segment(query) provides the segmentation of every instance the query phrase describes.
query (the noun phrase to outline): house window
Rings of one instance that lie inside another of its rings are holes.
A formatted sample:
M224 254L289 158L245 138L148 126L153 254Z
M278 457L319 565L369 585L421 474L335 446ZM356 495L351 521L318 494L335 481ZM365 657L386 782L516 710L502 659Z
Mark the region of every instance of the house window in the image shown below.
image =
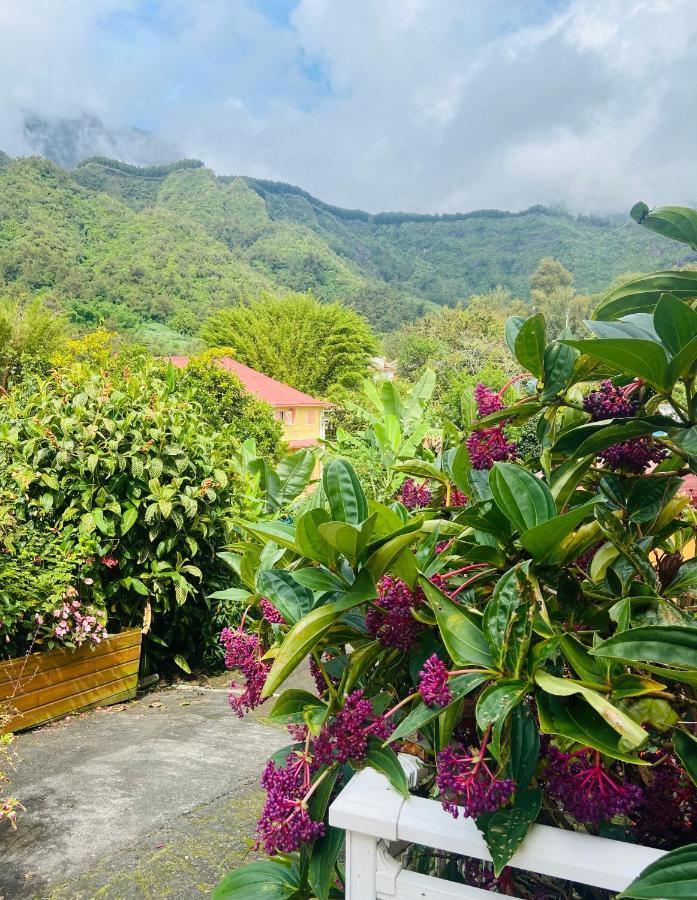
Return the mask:
M277 419L285 425L293 425L293 409L283 409L277 411L276 415Z
M306 411L306 425L310 425L314 424L314 410L313 410L309 408Z

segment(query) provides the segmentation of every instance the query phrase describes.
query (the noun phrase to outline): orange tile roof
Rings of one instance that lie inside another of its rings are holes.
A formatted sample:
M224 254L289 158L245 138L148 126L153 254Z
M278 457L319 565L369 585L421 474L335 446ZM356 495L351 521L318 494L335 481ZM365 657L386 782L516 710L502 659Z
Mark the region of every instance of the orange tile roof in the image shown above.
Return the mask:
M329 408L332 404L313 397L274 379L225 355L216 360L218 364L238 377L247 391L260 399L277 408L300 406L308 406ZM189 358L185 356L171 356L166 359L178 368L185 368L189 362Z

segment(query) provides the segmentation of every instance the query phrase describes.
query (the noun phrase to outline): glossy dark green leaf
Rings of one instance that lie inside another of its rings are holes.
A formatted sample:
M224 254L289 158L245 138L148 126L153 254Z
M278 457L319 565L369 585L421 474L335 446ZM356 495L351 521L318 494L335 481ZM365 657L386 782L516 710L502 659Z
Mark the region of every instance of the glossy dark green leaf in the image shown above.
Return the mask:
M294 570L289 570L294 580L312 591L320 592L339 591L346 591L349 586L344 580L334 573L322 567L308 567L300 569Z
M621 736L593 709L580 697L557 697L538 689L536 695L541 732L547 734L556 734L574 741L583 746L589 746L613 758L636 764L644 765L649 764L639 757L627 754Z
M319 535L332 547L344 556L355 566L358 559L366 548L372 532L376 517L375 512L359 525L335 521L323 523L318 526Z
M673 356L690 343L697 335L697 313L687 304L670 293L663 293L656 307L653 318L656 331L665 345Z
M693 735L685 731L677 730L673 734L673 746L692 782L697 786L697 738Z
M272 541L279 546L298 552L298 548L295 539L295 526L279 522L267 522L249 523L245 522L241 524L245 529L263 541Z
M222 879L211 895L211 900L259 900L284 900L293 896L300 886L299 872L296 865L279 859L271 859L249 863L240 867Z
M341 459L333 459L325 465L323 473L323 486L329 505L332 520L357 525L363 522L368 516L368 506L366 498L357 476L349 463Z
M536 377L541 379L543 375L543 365L545 346L545 322L544 317L541 313L537 313L524 321L518 330L514 345L514 354L519 363Z
M402 720L388 739L388 743L409 735L421 729L443 713L445 708L436 706L431 707L421 702ZM452 694L452 701L450 705L456 704L464 697L482 684L486 680L487 676L475 673L456 676L449 680L448 684Z
M697 895L697 844L690 844L666 854L645 868L639 876L620 894L618 898L633 898L633 900L693 900Z
M543 380L544 386L540 398L544 402L548 402L564 391L569 385L574 368L578 353L567 345L555 341L545 348L543 360Z
M295 499L306 488L310 481L315 464L314 456L310 450L302 448L284 458L275 469L278 481L278 505L283 505Z
M645 626L621 632L602 642L590 651L592 655L617 659L630 662L645 662L656 663L683 668L697 670L697 627L681 626Z
M385 775L394 789L407 799L409 795L409 788L403 768L395 752L389 746L384 746L375 738L370 738L368 752L366 756L366 764Z
M595 505L599 500L594 500L577 507L562 515L557 516L522 533L520 539L522 546L537 560L542 560L585 519L592 516Z
M663 293L669 292L683 300L697 297L697 272L688 270L684 271L667 270L639 276L611 290L594 310L592 315L593 319L610 320L617 319L629 314L653 311Z
M487 668L493 668L493 659L489 651L487 642L481 630L464 611L461 607L424 577L420 575L418 582L435 614L440 633L447 650L455 664L459 666L478 665Z
M524 698L529 686L525 681L506 679L500 679L487 687L479 696L476 708L476 716L477 724L481 730L485 730L488 726L506 719L511 712Z
M478 817L477 826L483 835L492 858L495 875L498 876L524 840L531 826L536 820L541 808L542 794L540 788L519 792L514 806L509 809L503 809Z
M637 223L650 230L669 238L688 244L693 250L697 250L697 211L688 207L670 206L660 207L651 211L645 203L639 201L631 208L630 215Z
M536 770L539 758L540 748L540 739L536 722L527 704L521 703L514 708L511 718L510 747L510 757L509 764L512 777L520 791L524 790L529 784Z
M336 877L335 866L344 843L345 834L344 830L327 825L325 836L314 843L310 857L308 873L308 880L318 900L328 900L332 886Z
M528 584L528 573L529 563L523 563L512 568L502 575L497 582L492 596L487 604L482 621L482 630L489 646L497 669L517 678L527 653L531 634L535 601L534 595Z
M377 597L375 582L367 571L362 571L346 595L340 599L314 609L292 627L286 635L273 663L265 684L263 696L268 697L272 695L288 676L309 653L321 638L325 631L329 628L346 612L366 601Z
M495 501L500 510L511 520L518 531L524 532L556 516L556 507L553 496L544 482L520 466L513 463L496 463L489 473L489 485Z
M303 711L309 707L318 707L326 710L326 703L315 695L302 689L291 688L284 691L278 698L268 716L269 721L279 724L290 724L303 722Z
M564 342L584 354L594 357L609 366L617 373L628 373L641 378L659 391L667 387L667 378L668 360L662 347L652 341L626 338L615 338L613 339L578 340L568 340Z
M419 531L408 531L397 536L386 542L379 547L370 555L365 564L365 568L370 572L376 581L387 571L395 560L409 547L419 540L420 535Z
M293 625L311 610L314 604L314 599L312 591L298 582L290 571L277 569L262 570L257 573L257 590L271 601L289 625Z
M511 316L506 319L504 330L504 337L508 347L512 355L515 356L515 342L521 327L526 320L525 317L517 316Z
M329 546L319 533L319 526L330 521L330 515L326 510L319 508L314 508L308 510L299 516L296 523L296 540L298 552L309 559L315 560L329 565L333 564L336 558L335 549Z

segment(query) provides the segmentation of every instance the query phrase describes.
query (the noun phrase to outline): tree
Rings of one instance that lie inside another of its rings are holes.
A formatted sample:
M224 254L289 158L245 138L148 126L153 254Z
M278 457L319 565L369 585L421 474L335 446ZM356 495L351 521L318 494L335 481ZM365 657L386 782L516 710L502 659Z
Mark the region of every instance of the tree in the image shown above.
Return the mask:
M9 383L17 378L26 365L45 363L64 344L66 337L66 326L64 318L37 299L33 300L23 296L18 299L0 298L0 387L6 389Z
M354 311L338 303L322 304L308 294L290 294L280 298L266 295L248 304L221 310L212 315L202 328L201 337L212 347L226 346L237 360L307 393L325 396L335 386L353 387L360 384L365 376L370 357L377 352L377 344L367 321Z
M551 257L544 257L529 280L531 291L532 303L536 310L544 312L549 334L556 337L567 328L577 334L583 332L582 320L590 315L591 297L577 294L574 288L574 279L572 274L558 261Z

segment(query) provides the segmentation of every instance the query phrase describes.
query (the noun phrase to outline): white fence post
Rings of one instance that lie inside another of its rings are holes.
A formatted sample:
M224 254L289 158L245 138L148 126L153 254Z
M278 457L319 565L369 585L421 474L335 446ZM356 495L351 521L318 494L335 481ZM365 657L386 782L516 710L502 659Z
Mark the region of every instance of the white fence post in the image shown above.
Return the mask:
M376 900L377 844L377 839L371 836L352 831L346 831L346 900Z

